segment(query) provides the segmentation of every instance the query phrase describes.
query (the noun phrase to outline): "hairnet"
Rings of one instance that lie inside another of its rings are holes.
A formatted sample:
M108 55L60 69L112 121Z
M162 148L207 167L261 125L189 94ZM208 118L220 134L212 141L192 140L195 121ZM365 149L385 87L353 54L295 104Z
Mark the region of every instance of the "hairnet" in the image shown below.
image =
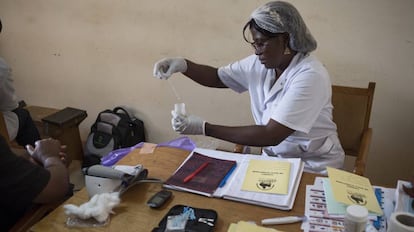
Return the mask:
M252 12L251 17L259 27L263 29L272 33L288 33L290 38L289 44L291 49L295 51L306 53L315 50L317 46L317 42L316 41L311 34L297 9L289 3L281 1L274 1L264 4Z

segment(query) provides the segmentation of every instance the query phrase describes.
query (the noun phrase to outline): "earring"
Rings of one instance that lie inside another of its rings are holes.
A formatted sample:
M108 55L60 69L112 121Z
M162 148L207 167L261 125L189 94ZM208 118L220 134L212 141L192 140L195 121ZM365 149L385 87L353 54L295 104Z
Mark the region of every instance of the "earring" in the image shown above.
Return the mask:
M288 55L292 53L291 52L288 46L287 45L284 51L284 55Z

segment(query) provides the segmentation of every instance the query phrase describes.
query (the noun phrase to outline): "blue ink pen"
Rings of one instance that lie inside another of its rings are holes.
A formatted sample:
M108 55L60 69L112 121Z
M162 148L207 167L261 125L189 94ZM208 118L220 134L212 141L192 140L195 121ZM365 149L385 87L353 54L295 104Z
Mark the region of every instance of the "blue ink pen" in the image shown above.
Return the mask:
M219 185L219 188L223 187L226 183L228 179L231 175L235 169L237 165L237 164L236 162L224 177L222 180Z

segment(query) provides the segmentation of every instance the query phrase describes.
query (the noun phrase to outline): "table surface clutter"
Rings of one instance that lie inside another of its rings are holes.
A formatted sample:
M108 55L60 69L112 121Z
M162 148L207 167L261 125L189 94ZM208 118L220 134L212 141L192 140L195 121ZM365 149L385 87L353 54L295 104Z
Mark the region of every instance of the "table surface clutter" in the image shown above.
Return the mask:
M86 231L138 231L150 231L154 228L158 227L160 222L173 206L188 206L197 209L213 210L218 213L214 226L214 231L222 232L229 231L242 231L233 229L240 225L247 229L252 221L260 226L263 219L291 216L303 216L313 210L319 211L322 218L318 219L316 213L310 216L322 225L326 210L326 201L323 189L318 182L322 184L322 177L318 175L304 172L301 177L293 208L289 210L282 210L268 207L215 197L210 197L189 192L172 190L172 197L160 208L152 208L147 205L147 201L156 193L163 189L162 183L140 183L130 188L121 195L121 203L113 209L114 214L110 215L109 223L101 227L78 228L68 227L66 223L68 218L64 211L63 206L67 204L80 205L89 201L88 191L85 187L32 227L30 231ZM185 150L169 147L156 147L150 151L137 148L117 162L117 165L129 165L134 166L140 164L147 169L149 178L157 178L165 181L170 178L185 160L191 152ZM265 227L283 231L302 231L300 219L296 223L273 225L266 225ZM314 225L308 221L304 231L311 231ZM339 216L339 226L336 231L342 231L341 224L343 220ZM336 225L325 225L334 229ZM396 189L387 189L390 193ZM394 200L389 200L391 205Z

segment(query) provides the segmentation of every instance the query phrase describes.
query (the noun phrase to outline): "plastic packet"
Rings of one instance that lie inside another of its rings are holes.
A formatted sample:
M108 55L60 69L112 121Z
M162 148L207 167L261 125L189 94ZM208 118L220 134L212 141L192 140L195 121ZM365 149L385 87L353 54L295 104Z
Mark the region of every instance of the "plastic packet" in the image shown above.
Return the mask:
M188 215L184 215L180 214L182 215L176 215L168 216L167 221L166 227L164 232L185 232L185 227L188 220Z
M96 227L102 227L108 225L110 221L110 217L108 216L106 220L102 222L100 222L93 218L83 219L80 218L75 216L68 216L66 221L66 225L71 228L77 228Z

